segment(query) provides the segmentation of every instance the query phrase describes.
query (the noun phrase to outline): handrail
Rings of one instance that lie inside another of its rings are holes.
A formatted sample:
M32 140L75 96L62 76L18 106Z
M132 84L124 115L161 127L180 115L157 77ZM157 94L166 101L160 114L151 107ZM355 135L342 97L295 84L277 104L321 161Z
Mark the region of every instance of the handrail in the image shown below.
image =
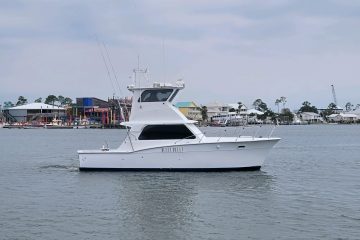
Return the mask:
M178 140L174 142L176 144L181 141L184 140L189 139L189 138L194 136L195 137L196 137L201 134L205 135L201 132L197 134L193 134L189 136ZM199 140L201 141L203 137Z
M219 140L224 136L220 135L217 141L217 142L221 141ZM226 130L225 128L223 132L224 132L225 134Z
M127 130L127 136L129 139L130 144L133 152L135 151L134 148L131 138L130 134L131 136L132 134L135 138L136 136L134 134L130 133L130 129L128 127Z
M241 130L244 130L245 129L244 125L241 129L240 127L239 136L237 133L236 136L236 141L235 139L236 143L239 137L240 139L241 134Z
M268 137L269 139L271 137L273 133L277 126L277 125L274 124Z
M205 136L205 131L203 134L202 132L202 137L200 138L199 143L200 143Z
M261 124L257 126L259 126L259 127L257 131L255 133L253 137L254 139L259 132L262 127L262 124Z

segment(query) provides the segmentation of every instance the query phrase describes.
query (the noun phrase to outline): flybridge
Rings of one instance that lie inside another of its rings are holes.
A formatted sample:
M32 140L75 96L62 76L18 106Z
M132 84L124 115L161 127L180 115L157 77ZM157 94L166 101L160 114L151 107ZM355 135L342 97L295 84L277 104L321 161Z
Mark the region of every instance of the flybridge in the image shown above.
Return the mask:
M184 89L185 85L182 80L178 80L175 84L167 83L160 83L156 82L149 86L139 86L131 85L127 87L133 93L132 108L132 113L129 120L131 123L140 122L162 122L160 123L175 122L188 123L188 119L176 108L172 104L173 99L174 99L180 90Z

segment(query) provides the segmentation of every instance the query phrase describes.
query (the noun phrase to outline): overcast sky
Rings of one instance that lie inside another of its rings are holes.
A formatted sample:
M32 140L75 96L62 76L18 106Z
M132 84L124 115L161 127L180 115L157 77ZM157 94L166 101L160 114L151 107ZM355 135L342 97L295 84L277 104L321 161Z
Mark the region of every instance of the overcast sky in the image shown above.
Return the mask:
M260 97L275 110L274 100L282 96L287 97L289 107L296 110L305 99L320 108L325 107L332 101L331 84L335 85L339 105L344 105L349 101L355 104L360 103L360 1L356 0L220 0L174 0L147 1L127 0L110 1L51 0L0 0L0 103L9 100L15 102L19 95L25 96L30 102L39 97L45 97L50 94L68 96L72 98L90 96L106 99L114 94L95 36L106 44L120 83L122 95L131 95L125 88L131 81L132 70L137 66L137 56L140 55L140 65L149 69L151 81L173 82L180 78L185 81L186 87L176 100L186 100L204 104L215 101L229 103L241 101L248 104ZM116 96L120 94L116 87Z

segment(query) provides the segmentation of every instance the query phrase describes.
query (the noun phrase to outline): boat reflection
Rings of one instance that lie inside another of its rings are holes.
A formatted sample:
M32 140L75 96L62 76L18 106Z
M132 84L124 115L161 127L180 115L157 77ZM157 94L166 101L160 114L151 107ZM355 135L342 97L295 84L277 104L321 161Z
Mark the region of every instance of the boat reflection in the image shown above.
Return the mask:
M207 228L211 229L211 226L206 226L206 219L214 213L211 211L220 211L226 205L236 207L234 203L240 204L249 201L249 197L254 197L254 191L263 196L269 196L272 189L273 181L273 177L268 175L262 171L257 171L253 172L120 172L106 173L102 172L82 173L79 174L82 180L95 181L100 178L102 182L111 181L110 185L114 188L112 194L116 199L116 206L114 206L119 232L126 232L134 235L126 238L145 239L187 239L197 237L196 235L201 233L197 228Z

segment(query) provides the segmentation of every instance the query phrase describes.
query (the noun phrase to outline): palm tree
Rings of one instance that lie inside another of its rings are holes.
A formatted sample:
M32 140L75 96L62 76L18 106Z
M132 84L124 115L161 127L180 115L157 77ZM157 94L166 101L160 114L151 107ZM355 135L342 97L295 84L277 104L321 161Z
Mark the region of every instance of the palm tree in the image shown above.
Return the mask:
M285 107L285 105L287 101L286 97L282 96L280 99L280 101L283 105L283 110Z
M280 99L276 99L275 104L277 106L278 110L278 115L279 113L279 105L281 102L281 100Z
M237 112L240 113L241 109L244 104L242 102L238 102L238 107Z

